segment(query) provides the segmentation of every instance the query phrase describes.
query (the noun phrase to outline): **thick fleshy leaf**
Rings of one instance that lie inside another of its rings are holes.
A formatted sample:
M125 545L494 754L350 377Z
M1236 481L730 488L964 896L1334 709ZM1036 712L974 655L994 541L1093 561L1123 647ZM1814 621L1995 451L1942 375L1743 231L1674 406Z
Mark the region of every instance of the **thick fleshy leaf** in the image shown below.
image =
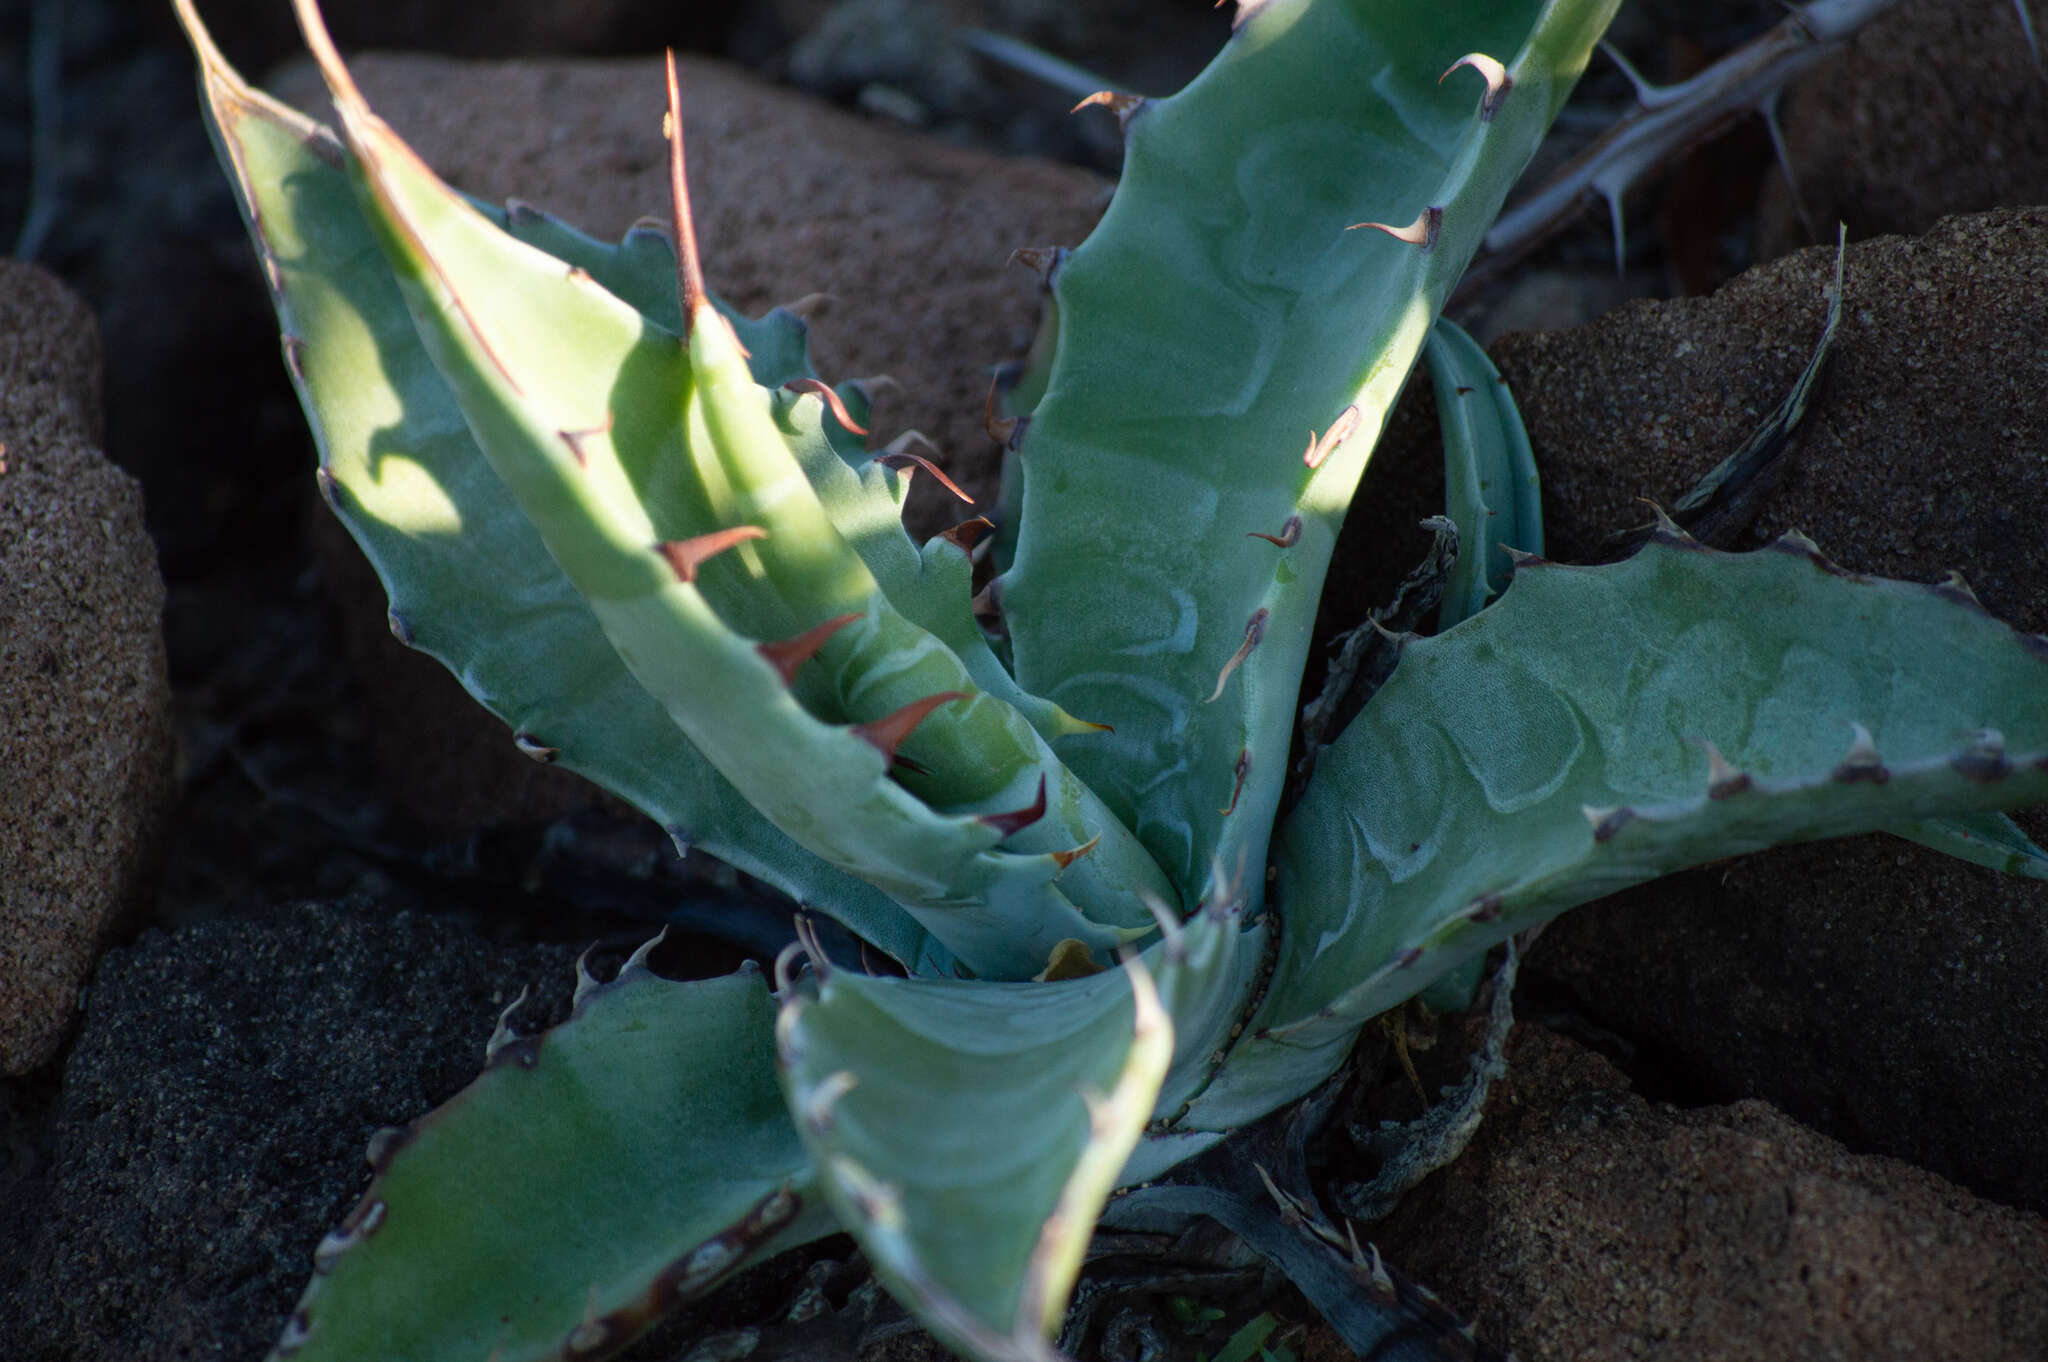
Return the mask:
M822 862L760 816L685 740L619 661L589 610L477 448L454 398L435 371L349 185L343 148L325 128L247 86L222 60L189 9L180 9L200 58L205 103L218 150L239 194L284 330L287 363L320 447L322 490L391 593L391 628L402 640L438 659L518 736L523 750L586 776L648 812L682 844L697 846L834 916L878 947L914 966L944 969L952 957L879 890Z
M772 1001L757 968L719 979L680 984L654 976L637 957L608 985L581 979L573 1018L544 1034L518 1038L502 1022L482 1075L454 1099L408 1128L382 1132L371 1144L374 1179L363 1199L314 1254L315 1276L286 1327L275 1356L302 1362L470 1358L517 1362L608 1356L671 1310L708 1292L747 1263L836 1230L780 1095L773 1055Z
M1449 0L1431 5L1361 4L1351 0L1268 0L1244 7L1226 50L1185 90L1129 112L1123 180L1100 226L1054 273L1059 333L1048 385L1021 434L1022 525L1000 593L1020 685L1115 732L1064 740L1060 753L1135 830L1190 899L1215 858L1261 865L1284 781L1302 664L1331 548L1368 453L1440 306L1616 8L1615 0Z
M1447 514L1458 529L1460 550L1440 610L1440 629L1448 628L1475 614L1504 588L1512 573L1512 552L1542 554L1544 545L1539 481L1528 436L1504 380L1480 346L1455 323L1440 317L1425 347L1436 399L1445 453Z
M1505 936L1595 897L1696 864L1784 843L1883 829L1911 821L2048 803L2048 641L2013 631L1955 589L1855 577L1792 536L1751 554L1717 553L1663 532L1629 561L1597 568L1523 564L1504 598L1453 631L1409 646L1393 676L1323 759L1281 838L1278 891L1287 928L1267 1000L1187 1123L1227 1128L1309 1088L1340 1061L1358 1025Z
M810 997L789 989L778 1031L790 1106L818 1165L828 1196L892 1290L947 1341L981 1359L1043 1356L1043 1333L1059 1321L1102 1202L1118 1182L1145 1175L1156 1159L1128 1162L1156 1108L1171 1114L1187 1090L1207 1075L1244 998L1245 971L1261 961L1263 933L1242 931L1237 902L1207 906L1127 967L1060 982L1001 984L871 978L828 969Z
M300 8L354 155L358 195L428 352L481 447L634 676L710 763L766 817L828 863L880 886L977 974L1027 978L1066 937L1102 951L1148 928L1135 891L1167 892L1156 866L1012 707L978 689L952 652L894 610L820 504L724 322L706 306L680 342L579 271L508 238L436 178L362 101L307 4ZM802 677L788 674L757 647L796 638L828 619L848 620ZM916 729L904 752L917 761L916 794L888 775L898 745ZM1038 817L1000 823L987 818L1029 806Z

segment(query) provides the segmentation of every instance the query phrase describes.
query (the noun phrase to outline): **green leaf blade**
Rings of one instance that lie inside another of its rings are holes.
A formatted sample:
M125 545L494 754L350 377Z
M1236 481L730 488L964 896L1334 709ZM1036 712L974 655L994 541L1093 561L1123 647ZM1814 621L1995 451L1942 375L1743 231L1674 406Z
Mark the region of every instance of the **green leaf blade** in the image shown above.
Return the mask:
M699 1297L747 1264L835 1230L782 1100L772 1057L772 1002L757 969L689 984L660 979L636 959L612 983L581 988L572 1019L542 1036L502 1039L481 1077L437 1111L372 1148L377 1175L358 1206L316 1254L316 1273L277 1350L302 1362L358 1362L367 1358L495 1357L504 1362L607 1355L685 1301Z
M1443 300L1606 24L1612 2L1368 6L1336 0L1271 0L1246 13L1224 53L1181 94L1140 107L1129 123L1124 179L1100 227L1054 273L1059 333L1047 390L1030 415L1018 456L1024 523L1001 591L1020 685L1115 733L1066 741L1061 752L1137 833L1189 898L1215 857L1261 863L1284 778L1299 675L1335 533L1380 427ZM1482 118L1479 77L1445 69L1476 48L1506 62L1515 84ZM1367 221L1429 224L1426 246L1348 227ZM1328 438L1314 460L1303 451L1312 429Z
M1771 846L2048 801L2048 641L2015 632L1952 590L1847 575L1795 537L1750 554L1720 554L1662 533L1629 561L1593 569L1525 564L1502 599L1454 631L1410 645L1391 679L1323 759L1283 834L1277 862L1287 930L1266 1002L1189 1119L1202 1126L1234 1125L1311 1086L1340 1061L1358 1025L1504 937L1589 899L1696 864Z

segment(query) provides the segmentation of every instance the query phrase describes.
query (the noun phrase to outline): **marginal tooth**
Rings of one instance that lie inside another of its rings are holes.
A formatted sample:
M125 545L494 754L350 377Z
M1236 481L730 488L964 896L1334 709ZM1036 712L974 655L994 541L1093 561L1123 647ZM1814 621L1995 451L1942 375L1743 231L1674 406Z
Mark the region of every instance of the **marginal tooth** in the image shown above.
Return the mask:
M1036 822L1043 817L1048 807L1047 796L1048 783L1045 774L1041 773L1035 798L1032 804L1012 811L978 815L977 821L996 830L1002 837L1007 837Z
M904 432L871 460L880 466L894 470L922 470L934 478L949 492L970 507L975 504L973 499L929 459L908 451L911 443L920 443L936 452L936 447L921 433L913 430Z
M1690 547L1696 543L1678 523L1671 517L1660 503L1646 497L1638 499L1650 508L1655 520L1652 537L1682 546Z
M1154 919L1161 933L1164 956L1169 963L1179 963L1185 958L1186 946L1184 929L1170 905L1149 890L1141 888L1138 892L1140 900Z
M740 543L769 537L767 529L750 525L742 525L678 541L668 541L656 545L656 549L669 564L680 582L693 583L701 563Z
M1027 247L1014 250L1007 264L1023 264L1038 274L1042 288L1050 288L1059 269L1069 255L1069 250L1059 247Z
M1787 530L1778 536L1773 546L1800 553L1811 557L1820 558L1822 554L1816 542L1802 532L1795 530Z
M1502 546L1510 561L1511 568L1517 570L1526 567L1543 565L1548 561L1539 554L1520 549L1514 546L1503 544Z
M1311 431L1311 444L1303 459L1304 465L1312 470L1320 467L1327 459L1357 428L1362 418L1359 408L1354 404L1345 407L1320 439L1316 439Z
M1099 845L1101 839L1098 835L1083 844L1070 850L1048 853L1059 867L1062 872L1076 861L1087 855Z
M1612 839L1636 816L1633 808L1626 806L1604 806L1582 805L1581 812L1590 825L1593 839L1596 843L1603 843Z
M586 997L593 991L601 986L600 982L588 969L588 961L592 952L597 948L593 945L580 954L575 965L576 981L572 998L572 1013L579 1011Z
M1290 516L1284 523L1280 535L1274 535L1261 532L1248 532L1246 537L1251 537L1263 539L1283 549L1292 547L1299 542L1303 527L1303 518L1299 514Z
M1218 811L1223 816L1229 816L1234 812L1251 768L1251 761L1248 750L1241 751L1234 765L1235 784L1228 806Z
M1752 788L1753 782L1749 774L1739 770L1729 763L1712 742L1699 740L1709 759L1710 767L1707 795L1710 800L1720 800L1735 796Z
M557 435L569 449L579 468L587 467L588 463L584 442L589 438L610 434L614 424L614 413L608 409L602 422L597 426L575 430L558 430Z
M1232 22L1233 33L1267 4L1269 0L1238 0ZM1220 8L1229 0L1215 0L1214 8Z
M1984 784L1996 782L2010 773L2011 765L2005 755L2005 742L2002 732L1987 728L1974 735L1966 748L1951 759L1949 763L1952 769L1975 783Z
M281 1359L289 1359L303 1349L312 1336L312 1326L310 1318L304 1310L296 1311L289 1317L272 1354Z
M485 1068L490 1067L504 1048L519 1038L510 1025L509 1018L528 1000L529 988L523 985L520 992L501 1012L493 1032L486 1045Z
M1947 572L1945 579L1931 588L1935 593L1943 597L1983 610L1981 602L1960 572L1952 569Z
M1022 417L998 417L996 413L996 400L999 392L1001 379L998 375L992 378L985 400L984 417L984 427L991 440L999 445L1008 446L1017 433L1022 423Z
M1079 113L1082 109L1092 106L1102 106L1114 113L1118 119L1120 131L1127 131L1131 121L1147 102L1143 96L1105 90L1101 90L1087 96L1073 106L1069 113Z
M1485 54L1476 52L1460 57L1439 78L1439 85L1459 68L1469 68L1479 72L1486 81L1487 89L1480 102L1479 117L1482 122L1490 122L1498 111L1513 86L1513 81L1500 61Z
M1464 910L1464 914L1468 920L1477 923L1489 923L1499 918L1502 904L1502 895L1495 891L1489 891L1474 899Z
M802 1116L806 1125L813 1133L822 1135L831 1129L833 1107L858 1085L857 1075L849 1070L839 1070L827 1076L806 1094L802 1101Z
M894 761L897 748L933 710L947 703L971 698L968 692L955 690L936 693L911 702L882 718L852 726L852 732L879 751L886 761Z
M1344 230L1374 229L1396 239L1419 247L1426 252L1434 248L1440 235L1443 207L1431 205L1424 208L1412 224L1397 226L1371 221L1352 223Z
M776 993L786 1001L794 998L795 971L799 957L805 954L801 941L791 941L778 952L772 968Z
M530 733L520 731L514 733L513 738L516 747L525 756L543 765L551 764L559 757L559 749L542 743Z
M993 522L984 516L975 516L941 532L939 536L971 557L974 549L994 528Z
M376 1130L368 1140L365 1151L366 1163L374 1175L380 1176L387 1171L392 1161L411 1141L415 1132L411 1127L385 1126Z
M1860 723L1852 721L1853 739L1851 747L1831 774L1831 779L1839 783L1867 782L1880 785L1889 781L1890 773L1883 762L1870 732Z
M1207 703L1212 703L1219 699L1229 678L1245 660L1262 639L1269 615L1269 610L1261 606L1247 623L1243 643L1224 665L1219 673L1215 687Z
M794 930L798 941L803 947L812 965L822 981L829 981L834 971L834 966L819 937L816 919L807 912L799 912L794 919Z
M402 644L410 647L414 640L414 631L408 617L394 606L387 611L387 627L394 638Z
M817 653L829 639L851 622L862 617L860 612L851 612L828 619L789 639L758 644L755 650L776 668L786 685L793 684L797 670Z
M668 935L669 927L664 925L660 931L639 946L628 958L621 967L615 982L622 981L641 975L652 973L649 962L654 951L660 947Z
M839 423L854 434L865 436L869 433L868 429L856 423L851 417L840 396L830 385L815 377L801 377L784 382L783 387L788 390L815 395L821 399Z
M322 500L330 511L339 512L339 482L326 467L320 467L315 472L316 487Z
M651 215L641 215L631 224L624 235L629 239L638 236L655 236L668 243L673 250L673 235L670 222Z
M1425 953L1424 947L1416 946L1403 951L1396 959L1395 964L1398 969L1408 969L1419 963Z

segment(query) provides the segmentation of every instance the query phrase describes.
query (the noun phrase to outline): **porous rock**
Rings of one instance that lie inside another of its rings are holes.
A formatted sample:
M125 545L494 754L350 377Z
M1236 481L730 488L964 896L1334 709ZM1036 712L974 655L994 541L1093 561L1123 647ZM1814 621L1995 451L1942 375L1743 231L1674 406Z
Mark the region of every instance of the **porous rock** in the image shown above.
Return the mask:
M1905 0L1867 25L1840 53L1805 76L1783 101L1780 118L1788 159L1797 178L1797 197L1780 174L1767 179L1759 204L1758 257L1765 260L1812 241L1808 230L1828 237L1839 220L1854 238L1926 231L1944 216L2048 201L2048 77L2030 54L2014 0ZM2034 14L2036 31L2048 36L2048 9L2037 0L2019 0Z
M89 311L55 279L31 265L0 261L0 750L6 754L0 785L0 1075L21 1074L52 1059L64 1040L96 952L120 930L149 892L165 828L172 783L170 708L160 621L164 589L143 523L140 490L100 454L99 338Z
M1889 1158L1855 1155L1758 1100L1685 1111L1644 1101L1609 1062L1559 1035L1525 1024L1510 1041L1508 1076L1494 1088L1482 1126L1465 1156L1418 1187L1370 1236L1392 1264L1435 1289L1447 1303L1476 1322L1482 1339L1510 1347L1526 1362L1587 1358L1700 1362L1753 1358L2032 1359L2048 1351L2048 1224L2036 1215L1985 1202L1929 1173Z
M904 429L920 429L938 445L937 461L983 505L993 503L997 465L981 419L991 366L1028 346L1036 320L1036 283L1026 270L1004 266L1016 246L1079 243L1108 198L1105 183L1084 171L946 146L769 86L717 63L684 59L683 78L693 207L710 285L750 314L823 293L809 308L815 361L830 380L887 373L897 386L879 389L873 429L885 441ZM419 56L368 55L352 66L372 105L453 185L489 199L522 198L602 238L615 239L642 216L669 216L659 62L652 60L473 64ZM479 709L434 662L404 650L385 632L383 599L341 534L326 533L332 576L348 584L342 608L352 664L365 683L392 792L414 817L441 828L551 816L594 800L592 786L518 756L502 725ZM913 479L911 519L927 535L967 514L926 479ZM325 118L329 104L314 72L297 65L271 82L280 97Z
M1658 881L1566 915L1542 938L1530 966L1564 984L1592 1015L1661 1056L1677 1082L1718 1100L1760 1096L1859 1149L1904 1157L1983 1193L2032 1208L2048 1207L2048 1167L2038 1155L2048 1112L2048 885L1966 865L1896 838L1878 836L1774 851ZM1946 221L1926 235L1851 245L1833 371L1810 409L1791 469L1742 548L1797 528L1848 569L1929 582L1958 568L1991 612L2025 630L2048 631L2048 562L2040 553L2048 503L2048 321L2037 300L2048 271L2048 209L2017 209ZM1550 554L1568 561L1594 552L1607 532L1646 519L1639 497L1668 505L1740 442L1788 389L1820 334L1834 251L1816 248L1753 270L1710 298L1627 305L1591 327L1504 337L1492 352L1521 403L1543 476Z
M449 920L355 904L298 904L259 920L213 919L170 933L155 928L104 958L31 1174L0 1190L0 1357L102 1362L166 1359L251 1359L265 1355L310 1275L312 1246L346 1213L369 1179L363 1151L374 1129L411 1122L478 1074L495 1015L527 983L536 990L521 1023L561 1008L573 981L572 946L502 945Z

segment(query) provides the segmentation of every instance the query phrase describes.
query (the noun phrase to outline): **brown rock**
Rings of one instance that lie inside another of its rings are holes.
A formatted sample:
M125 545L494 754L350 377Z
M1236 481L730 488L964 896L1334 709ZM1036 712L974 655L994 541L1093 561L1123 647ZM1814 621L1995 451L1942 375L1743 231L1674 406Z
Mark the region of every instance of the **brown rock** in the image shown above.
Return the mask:
M1860 32L1847 50L1807 76L1784 101L1781 118L1788 153L1813 230L1828 235L1837 221L1846 222L1852 238L1927 231L1943 216L2048 201L2048 85L2025 43L2014 0L1907 0ZM1758 258L1767 260L1812 240L1783 176L1771 176L1760 203ZM2048 36L2048 12L2035 0L2023 0L2036 16L2036 29Z
M1531 965L1563 981L1594 1016L1670 1058L1680 1080L1720 1097L1761 1096L1860 1149L1906 1157L1982 1192L2036 1208L2048 1205L2040 1132L2048 1127L2048 883L2008 878L1885 836L1782 850L1651 884L1569 914L1542 940ZM1764 509L1755 539L1797 527L1848 568L1921 581L1958 567L1992 612L2028 630L2048 630L2048 568L2041 555L2048 500L2048 324L2037 300L2048 274L2048 211L2033 208L1950 220L1920 239L1890 238L1852 246L1834 370L1811 411L1791 475ZM1566 560L1587 554L1609 530L1643 519L1639 496L1668 504L1739 442L1787 389L1819 334L1833 251L1811 250L1755 270L1708 299L1630 304L1591 328L1504 337L1494 354L1521 402L1543 471L1550 553Z
M1477 1322L1481 1337L1513 1348L1525 1362L1553 1359L1744 1359L2039 1358L2048 1347L2048 1225L2040 1217L1977 1200L1944 1180L1889 1158L1857 1156L1758 1101L1683 1111L1643 1101L1605 1060L1551 1032L1524 1025L1511 1042L1509 1076L1494 1092L1484 1122L1465 1157L1425 1182L1371 1235L1389 1260Z
M164 588L142 523L140 490L95 448L99 435L99 335L85 306L47 274L31 266L0 260L0 746L7 758L0 790L0 1075L21 1074L51 1059L64 1038L93 959L147 894L165 827L172 781L172 744L160 618Z
M1027 346L1036 321L1035 283L1026 270L1004 266L1017 245L1079 242L1106 201L1106 185L1088 173L1040 162L1002 160L862 120L709 62L683 62L693 206L711 286L752 313L818 292L832 297L811 311L814 360L829 378L889 373L901 388L880 393L874 426L879 440L915 427L937 442L947 471L984 505L993 501L997 466L981 420L990 367ZM353 67L372 104L451 183L485 198L521 197L601 237L615 238L641 216L668 217L659 61L468 64L427 57L368 55ZM518 757L502 728L431 661L400 648L384 629L384 602L340 535L330 534L332 575L348 583L343 609L353 665L365 679L393 792L414 816L442 829L555 815L596 797L580 779ZM926 534L960 519L958 505L929 486L913 486L911 518ZM328 102L309 67L295 66L273 83L282 98L325 117Z

